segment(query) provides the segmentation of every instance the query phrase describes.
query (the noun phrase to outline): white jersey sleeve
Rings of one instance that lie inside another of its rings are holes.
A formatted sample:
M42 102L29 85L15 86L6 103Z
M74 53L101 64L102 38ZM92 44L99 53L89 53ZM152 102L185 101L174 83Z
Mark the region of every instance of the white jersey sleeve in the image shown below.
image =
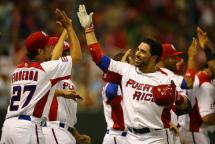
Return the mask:
M57 78L58 79L62 78L71 74L72 64L72 60L71 56L67 56L65 57L60 57L58 60L45 62L42 63L42 67L46 70L44 71L49 71L49 73L48 77L52 80Z
M128 75L132 68L133 68L135 67L129 64L113 60L114 59L110 59L110 63L108 67L108 69L105 75L104 76L105 81L108 82L109 82L120 85L122 81L122 77L124 77Z
M115 73L122 75L124 74L122 73L125 73L128 69L129 68L133 65L128 64L128 63L116 61L112 59L111 60L108 70Z
M200 109L200 113L201 117L203 117L209 114L214 113L215 113L215 108L214 104L215 100L215 87L210 83L206 82L202 84L199 89L198 96L199 94L198 100L198 104Z

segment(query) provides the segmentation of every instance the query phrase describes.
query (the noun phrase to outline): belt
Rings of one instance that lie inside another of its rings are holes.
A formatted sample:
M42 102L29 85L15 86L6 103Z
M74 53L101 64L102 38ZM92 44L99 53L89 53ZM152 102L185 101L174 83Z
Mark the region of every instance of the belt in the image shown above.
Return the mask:
M144 128L138 129L129 127L128 130L133 133L138 134L143 134L155 131L160 130L162 129L156 129Z
M117 134L118 132L121 136L125 137L127 134L127 132L126 131L122 131L114 130L113 134L114 133ZM107 129L106 134L111 134L111 131L113 130Z
M59 122L59 124L57 123L48 123L48 125L46 121L43 126L44 127L48 127L46 126L56 128L59 126L59 127L64 128L70 132L71 134L74 130L75 129L71 127L65 124L66 123ZM49 122L51 122L50 120Z
M25 115L20 115L19 114L18 119L23 120L32 121L38 123L42 126L43 124L46 120L46 118L38 118L33 116Z
M71 133L74 131L74 128L68 126L67 130ZM61 123L60 121L59 126L59 127L66 128L64 123Z
M27 115L19 115L18 118L19 119L31 121L31 117Z

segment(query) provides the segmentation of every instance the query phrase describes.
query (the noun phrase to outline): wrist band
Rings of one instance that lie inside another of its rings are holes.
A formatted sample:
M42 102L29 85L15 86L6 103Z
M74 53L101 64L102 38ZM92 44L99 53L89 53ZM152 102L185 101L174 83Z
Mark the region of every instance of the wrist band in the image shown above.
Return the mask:
M190 77L194 79L195 77L196 71L193 69L187 69L186 74L185 72L185 76Z
M85 29L85 33L90 33L94 31L94 25L92 24L87 28Z

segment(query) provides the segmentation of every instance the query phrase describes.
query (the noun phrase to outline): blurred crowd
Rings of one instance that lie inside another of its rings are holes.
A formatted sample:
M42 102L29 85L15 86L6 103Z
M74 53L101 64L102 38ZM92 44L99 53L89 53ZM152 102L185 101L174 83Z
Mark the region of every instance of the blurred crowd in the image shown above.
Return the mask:
M145 37L152 37L157 39L163 43L168 42L173 43L179 52L180 51L186 52L192 40L197 26L201 26L207 32L209 37L211 40L215 39L215 0L128 0L90 0L86 1L66 0L54 0L50 1L40 0L0 0L0 37L1 35L0 44L0 109L6 109L8 103L10 88L10 76L15 66L25 57L26 51L24 45L25 38L31 33L37 31L44 31L51 36L58 36L62 30L56 23L54 15L54 10L57 8L64 10L67 14L71 16L73 24L79 37L81 43L84 59L81 64L73 67L73 78L79 90L80 95L84 97L84 99L80 104L80 110L87 110L98 111L102 105L101 91L103 83L101 80L102 72L91 62L91 58L86 48L84 34L77 19L76 13L79 3L83 3L86 4L90 11L94 11L94 24L96 27L97 36L103 47L105 52L111 56L118 52L127 50L128 48L135 49L140 41ZM198 65L200 70L204 62L204 58L200 49L197 58L198 56ZM186 55L183 56L186 60Z

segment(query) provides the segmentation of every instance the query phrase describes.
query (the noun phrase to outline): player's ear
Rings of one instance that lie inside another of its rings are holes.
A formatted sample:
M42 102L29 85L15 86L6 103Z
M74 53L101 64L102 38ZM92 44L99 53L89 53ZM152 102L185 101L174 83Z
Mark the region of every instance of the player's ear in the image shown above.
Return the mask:
M38 50L38 55L43 55L44 54L44 50L40 48Z
M154 55L152 55L151 58L150 62L151 61L152 61L156 63L156 62L158 58L158 56Z

